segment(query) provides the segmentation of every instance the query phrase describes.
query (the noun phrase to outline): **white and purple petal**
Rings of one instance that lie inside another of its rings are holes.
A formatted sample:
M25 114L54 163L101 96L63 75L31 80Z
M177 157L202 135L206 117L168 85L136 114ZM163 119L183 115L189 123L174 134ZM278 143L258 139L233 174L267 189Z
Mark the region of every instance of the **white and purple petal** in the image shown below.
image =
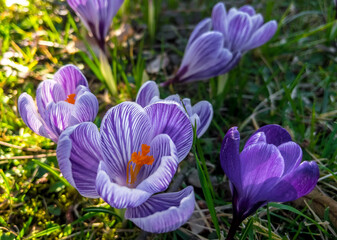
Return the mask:
M191 216L194 210L195 200L193 188L190 186L180 191L172 193L164 193L155 195L150 198L143 204L135 208L130 208L126 210L125 214L125 218L130 220L136 224L140 228L145 231L155 233L162 233L176 230L188 220Z
M213 29L216 31L218 31L225 35L226 35L227 29L228 20L227 17L226 9L225 5L221 2L219 2L213 7L212 14L212 19Z
M148 115L141 106L133 102L124 102L110 109L103 118L100 129L103 154L103 159L110 171L109 175L118 175L120 183L126 183L126 177L127 165L133 152L137 152L141 150L141 145L144 144L149 145L154 135L152 133L153 125ZM158 112L160 115L162 112Z
M151 103L151 101L154 97L158 97L159 99L159 90L157 84L153 81L148 81L142 85L137 94L136 100L136 104L137 103L143 107L145 107Z
M206 18L197 24L190 36L187 44L185 52L186 51L187 51L193 42L199 37L203 34L211 30L212 25L212 21L210 18Z
M67 96L71 94L75 94L76 92L76 88L80 85L84 85L82 86L88 87L88 83L85 77L80 70L75 66L70 64L60 68L55 74L54 76L54 80L61 85L64 90L65 95ZM63 99L64 100L67 98Z
M61 135L58 142L57 151L57 157L61 172L71 185L75 187L83 196L93 198L99 198L99 195L97 194L95 185L99 162L102 160L102 153L100 143L100 137L98 129L93 123L81 123L81 124L67 128Z
M139 183L136 188L153 194L164 191L167 189L177 169L179 162L177 156L177 151L175 146L173 142L168 135L164 134L160 134L154 138L150 145L150 151L149 155L154 157L154 163L151 165L144 165L141 170L137 177L137 180Z
M54 142L58 138L53 134L49 135L49 134L42 119L39 114L38 114L36 105L31 96L26 93L22 93L19 98L18 103L18 108L20 115L27 126L34 132L38 134L47 138L51 138Z
M90 92L88 88L83 86L79 86L76 91L77 92L74 107L74 111L70 120L70 125L74 125L79 123L84 122L94 121L97 115L99 107L98 101L95 95Z
M191 44L190 48L186 50L180 67L176 75L177 81L182 82L190 81L203 80L216 76L224 69L231 60L233 56L231 52L223 47L224 43L223 36L220 32L208 32L203 34Z
M153 136L161 134L167 134L171 138L175 145L177 149L177 153L179 161L183 160L191 149L193 141L193 133L192 126L190 122L189 118L180 105L174 102L166 101L162 101L150 105L145 108L150 120L153 127Z
M111 206L118 209L123 208L133 208L138 206L145 202L152 194L143 190L126 186L126 180L123 186L114 180L119 177L111 174L110 166L109 168L104 161L101 161L99 165L98 172L96 180L96 190L100 197L105 201Z
M254 32L250 38L242 47L242 51L247 51L254 48L258 47L264 44L271 39L274 35L277 29L277 22L273 20L266 23Z
M65 101L67 97L64 91L64 90L60 84L53 80L45 80L41 83L40 83L37 89L36 96L36 102L38 107L39 113L43 116L46 110L48 105L53 102L54 103L56 103L60 101Z
M213 108L211 104L207 101L200 101L192 107L192 111L193 113L198 115L200 120L200 123L198 127L197 125L197 135L199 139L204 133L205 133L209 126L213 118Z

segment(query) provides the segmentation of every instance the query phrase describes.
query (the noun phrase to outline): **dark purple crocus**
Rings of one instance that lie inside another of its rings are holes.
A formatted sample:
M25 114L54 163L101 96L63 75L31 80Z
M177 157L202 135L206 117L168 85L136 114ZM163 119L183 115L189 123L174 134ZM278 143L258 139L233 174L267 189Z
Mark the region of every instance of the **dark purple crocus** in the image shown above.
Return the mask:
M184 111L186 111L193 126L196 124L197 126L197 137L199 138L205 133L209 126L212 120L213 116L213 108L211 104L207 101L201 101L196 104L192 107L190 99L186 98L181 100L178 94L174 94L164 99L167 100L176 102L180 104ZM143 107L156 102L161 101L160 96L159 90L157 84L153 81L148 81L142 85L142 86L139 90L135 101Z
M83 122L94 121L98 111L98 103L97 99L90 91L88 87L88 83L85 77L78 68L72 65L67 65L58 70L55 74L53 80L45 80L39 84L36 94L36 105L31 96L26 93L21 94L18 101L18 106L19 112L24 122L31 130L40 135L57 142L60 134L68 127Z
M160 193L167 189L177 169L179 162L183 160L190 150L193 140L193 132L188 116L181 109L177 103L165 101L148 105L144 108L133 102L124 102L110 109L103 118L100 130L92 123L82 123L71 127L62 133L57 148L57 156L61 172L71 185L75 187L83 196L93 198L101 198L114 208L126 208L125 217L133 222L142 229L149 232L159 233L173 231L186 222L194 211L194 192L192 187L188 187L178 192Z
M302 157L302 151L299 145L292 141L291 137L285 129L277 125L266 125L254 133L247 141L241 153L239 151L240 139L240 135L236 127L231 128L227 133L223 141L220 154L221 165L225 173L229 177L232 195L233 211L233 221L227 239L232 239L241 222L259 208L265 205L269 202L283 202L292 201L301 197L311 192L316 185L319 177L319 168L315 162L309 162L305 161L301 163Z
M116 14L121 6L125 0L66 0L70 6L76 13L81 19L86 28L90 31L96 40L102 50L104 51L105 39L107 35L113 18Z
M174 78L164 83L163 86L173 83L178 82L182 83L208 79L226 73L236 66L240 59L242 54L249 50L260 46L270 40L275 33L277 28L277 21L270 21L264 24L263 18L261 14L256 14L253 7L246 5L238 9L232 8L227 12L224 4L220 2L213 7L212 18L208 18L202 21L196 26L189 39L181 65Z

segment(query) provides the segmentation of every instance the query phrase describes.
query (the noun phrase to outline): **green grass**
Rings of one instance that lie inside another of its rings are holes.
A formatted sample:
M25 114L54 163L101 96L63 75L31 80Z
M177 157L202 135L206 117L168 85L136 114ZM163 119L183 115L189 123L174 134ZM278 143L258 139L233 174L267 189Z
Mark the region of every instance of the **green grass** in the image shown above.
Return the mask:
M14 6L8 8L0 2L0 208L0 239L110 239L114 237L122 239L134 239L142 232L131 223L120 218L120 214L102 200L84 198L63 179L58 168L54 143L35 134L25 126L17 111L17 99L23 91L34 96L37 86L42 80L49 78L63 65L71 63L79 66L89 81L90 87L100 101L100 110L95 122L98 126L104 114L111 106L126 100L134 100L142 82L151 79L161 82L169 78L178 67L189 35L196 23L204 17L210 16L212 8L217 1L192 0L186 1L168 0L154 1L149 10L148 0L144 5L141 0L128 1L114 20L113 31L127 24L134 32L123 37L109 35L109 61L113 78L117 81L118 93L110 96L103 83L104 78L94 53L87 50L83 37L89 42L86 31L73 12L67 12L68 7L65 1L32 1L28 7ZM227 180L219 164L219 152L223 136L231 126L239 126L243 143L255 129L266 124L280 124L290 132L293 138L303 148L303 160L316 161L320 168L320 180L317 188L331 200L317 203L308 197L301 201L281 204L273 203L259 210L242 224L236 239L337 239L337 225L334 211L337 199L337 123L337 65L336 61L337 41L337 26L335 9L330 0L307 1L290 1L254 0L249 2L268 20L275 19L280 24L277 33L269 43L244 55L239 65L220 81L217 77L206 82L181 86L177 85L170 89L160 89L162 97L177 93L182 97L189 97L194 104L201 100L208 100L213 104L215 113L211 126L200 141L202 154L197 147L198 161L191 166L203 172L206 168L209 173L203 177L204 185L212 182L213 191L205 192L195 185L196 198L203 214L198 216L204 229L201 233L192 233L188 223L173 233L150 235L150 239L164 239L217 238L216 229L218 225L221 233L226 237L231 219L231 197ZM169 65L154 74L146 73L146 65L161 53L166 53L170 60ZM241 7L236 1L228 1L227 6ZM214 204L215 210L207 211L206 202ZM213 224L214 213L217 217L218 224ZM187 178L182 186L191 185ZM223 90L219 91L218 84L223 84ZM148 30L143 26L150 24Z

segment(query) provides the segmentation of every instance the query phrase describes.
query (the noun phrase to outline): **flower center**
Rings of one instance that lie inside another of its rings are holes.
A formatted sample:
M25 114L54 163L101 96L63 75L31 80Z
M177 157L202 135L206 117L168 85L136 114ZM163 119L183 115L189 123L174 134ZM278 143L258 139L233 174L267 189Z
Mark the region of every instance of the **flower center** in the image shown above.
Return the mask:
M72 104L75 104L75 98L76 94L72 94L68 95L66 100L65 101Z
M138 152L133 152L131 156L131 158L127 165L127 174L126 183L129 184L134 184L136 180L136 178L142 166L146 164L147 165L152 165L154 161L154 160L153 156L147 156L148 153L149 155L150 150L150 146L146 145L147 144L142 144L142 151L137 153ZM131 162L133 162L135 166L131 165Z

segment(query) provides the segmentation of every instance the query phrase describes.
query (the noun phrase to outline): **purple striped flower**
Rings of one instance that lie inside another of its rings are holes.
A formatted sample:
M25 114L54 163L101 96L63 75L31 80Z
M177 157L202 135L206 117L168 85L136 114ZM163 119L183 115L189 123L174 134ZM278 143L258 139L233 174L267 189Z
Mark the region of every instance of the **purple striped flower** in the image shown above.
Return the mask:
M269 202L285 202L295 200L311 192L316 185L319 177L319 170L316 162L309 162L305 161L301 163L302 157L302 151L299 145L292 141L291 137L287 131L278 125L266 125L254 133L247 141L241 153L239 151L240 139L240 135L236 127L231 128L227 133L223 141L220 154L221 165L226 175L229 177L232 194L233 212L233 220L231 229L228 235L228 239L234 236L236 229L244 219Z
M194 209L194 193L192 187L188 187L179 192L169 193L159 193L166 190L177 169L179 162L183 160L190 150L193 140L193 134L192 127L187 116L181 109L177 103L171 102L159 102L149 105L144 108L133 102L123 102L109 110L103 119L100 130L92 123L83 123L69 128L61 134L57 149L57 156L61 172L69 182L73 186L85 197L96 198L100 197L114 208L126 208L125 217L133 222L142 229L149 232L161 233L175 230L188 220Z
M201 101L196 104L192 107L190 99L186 98L181 100L178 94L172 95L164 99L167 100L176 102L180 104L184 111L186 111L193 126L194 126L196 122L197 128L197 137L199 138L205 133L209 126L212 120L213 116L213 108L211 104L207 101ZM156 102L161 101L159 91L157 84L153 81L148 81L144 83L138 92L136 99L136 102L143 107Z
M125 0L66 0L70 6L76 13L80 18L85 26L92 34L96 40L102 50L104 50L105 40L107 35L113 18L116 14L121 6Z
M260 46L270 40L275 33L277 28L277 21L270 21L264 24L263 18L261 14L256 14L253 7L246 5L238 9L232 8L227 12L224 4L220 2L213 7L212 18L208 18L202 21L196 26L189 39L181 65L174 78L162 84L165 86L171 83L179 82L182 83L208 79L226 73L238 64L242 54L249 50Z
M24 122L31 130L40 135L57 142L60 134L68 127L83 122L94 121L98 111L98 102L96 97L89 90L87 81L85 77L78 68L72 65L67 65L58 70L55 74L53 80L46 80L39 84L36 94L36 105L31 96L26 93L21 94L18 101L18 106L19 112Z

